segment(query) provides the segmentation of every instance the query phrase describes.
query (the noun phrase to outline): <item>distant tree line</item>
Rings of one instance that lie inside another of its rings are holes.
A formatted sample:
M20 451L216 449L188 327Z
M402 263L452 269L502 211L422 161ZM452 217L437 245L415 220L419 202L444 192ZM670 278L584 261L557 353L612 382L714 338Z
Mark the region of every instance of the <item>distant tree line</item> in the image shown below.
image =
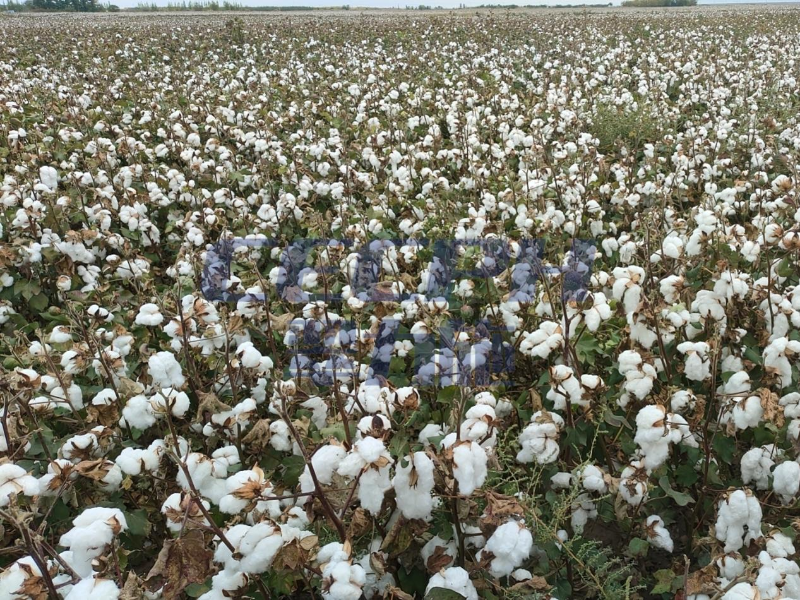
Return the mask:
M83 12L89 12L118 11L120 7L110 4L102 4L96 0L25 0L23 3L15 0L7 0L4 2L0 3L0 11L14 11L18 12L35 11Z

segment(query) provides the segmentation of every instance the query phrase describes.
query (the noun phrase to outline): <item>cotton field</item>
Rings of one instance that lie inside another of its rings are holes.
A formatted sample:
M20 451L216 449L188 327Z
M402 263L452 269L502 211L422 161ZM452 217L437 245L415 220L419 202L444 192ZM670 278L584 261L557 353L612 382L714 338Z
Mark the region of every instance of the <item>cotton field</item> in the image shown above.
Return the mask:
M800 164L800 11L789 8L699 8L690 10L346 12L294 14L80 15L0 15L0 521L0 599L321 598L328 600L650 598L708 600L800 599Z

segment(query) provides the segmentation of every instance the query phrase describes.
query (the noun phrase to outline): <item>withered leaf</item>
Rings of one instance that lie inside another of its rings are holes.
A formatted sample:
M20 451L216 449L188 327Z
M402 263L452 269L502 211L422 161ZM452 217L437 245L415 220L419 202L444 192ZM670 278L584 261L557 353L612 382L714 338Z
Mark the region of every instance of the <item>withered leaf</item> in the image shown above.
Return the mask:
M445 548L441 546L437 546L434 550L433 554L430 556L426 562L426 567L429 573L433 574L448 566L452 563L453 559L448 553L447 555Z
M206 546L204 536L200 530L189 530L181 538L165 541L154 566L148 574L145 583L150 590L154 591L163 586L162 594L165 599L170 600L179 597L187 586L193 583L203 583L210 574L212 553Z

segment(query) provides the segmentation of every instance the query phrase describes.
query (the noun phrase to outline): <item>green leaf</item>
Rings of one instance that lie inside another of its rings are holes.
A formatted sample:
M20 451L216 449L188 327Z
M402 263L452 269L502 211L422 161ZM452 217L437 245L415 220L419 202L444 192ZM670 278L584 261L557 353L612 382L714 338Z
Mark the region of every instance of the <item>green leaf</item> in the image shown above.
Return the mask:
M124 514L128 527L128 534L136 536L147 536L149 533L151 528L150 517L145 509L137 509L133 511L125 511Z
M36 312L43 312L47 307L49 303L49 299L46 294L39 293L29 298L29 307Z
M729 464L733 462L736 448L736 444L734 439L720 435L714 437L712 445L714 450L724 463Z
M463 599L466 597L459 593L449 589L437 587L429 590L425 596L425 600L456 600Z
M284 469L283 482L286 486L293 487L297 484L299 478L305 467L305 459L301 456L291 456L283 459L282 462Z
M676 576L671 569L662 569L655 572L656 584L651 591L652 594L660 594L672 592L672 584Z
M650 544L646 540L639 538L633 538L630 542L628 548L628 554L633 557L642 557L646 556L649 549Z
M196 583L192 583L187 586L183 591L187 596L192 598L196 598L209 591L211 588L207 583L200 584Z
M666 493L670 497L680 506L685 506L688 504L696 502L689 494L679 492L673 489L667 476L662 476L659 480L659 485Z

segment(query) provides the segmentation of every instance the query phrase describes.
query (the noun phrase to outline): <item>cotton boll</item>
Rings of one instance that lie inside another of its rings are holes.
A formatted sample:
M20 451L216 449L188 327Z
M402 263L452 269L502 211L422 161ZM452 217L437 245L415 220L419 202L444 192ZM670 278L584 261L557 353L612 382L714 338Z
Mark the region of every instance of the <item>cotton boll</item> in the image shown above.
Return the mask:
M738 583L731 588L722 596L721 600L761 600L761 596L759 592L758 588L748 583L742 582L743 583Z
M158 326L163 322L164 318L160 311L158 305L152 303L148 303L141 306L134 322L139 325L150 326Z
M363 592L363 588L366 583L366 573L360 565L352 563L349 556L350 552L350 546L349 541L345 547L340 544L329 544L321 549L317 558L318 562L324 565L322 570L323 584L323 599L328 600L359 600Z
M41 572L33 559L29 556L25 556L4 569L0 576L0 598L11 600L22 600L26 598L30 598L30 595L24 593L24 586L33 579L41 577Z
M648 472L641 461L632 461L621 473L619 485L619 492L625 501L632 506L638 506L648 498Z
M0 464L0 507L7 507L15 496L26 496L31 497L39 494L40 488L38 480L27 473L23 468L11 463Z
M396 584L395 578L391 573L385 572L381 575L373 569L372 561L374 556L378 560L384 560L388 559L387 555L379 550L380 542L380 538L376 538L371 546L372 552L368 552L358 561L358 565L364 570L365 576L365 583L362 590L364 597L374 599L383 598L390 587Z
M433 506L433 498L431 494L434 487L434 463L424 452L416 452L407 458L407 463L405 467L401 463L397 465L395 477L392 482L397 498L397 504L405 518L429 520Z
M373 515L379 515L386 491L391 488L389 467L387 466L378 468L373 466L364 471L361 477L358 490L358 497L362 507Z
M742 456L741 465L742 481L746 484L754 483L756 489L763 490L768 489L770 470L775 463L773 459L776 452L775 446L771 444L760 447L751 449Z
M89 577L92 573L92 560L103 554L115 535L127 529L127 524L122 512L117 509L94 507L86 510L73 521L73 528L61 536L59 544L69 549L72 554L71 567L82 577Z
M767 540L766 550L772 558L786 558L795 554L796 550L790 538L777 529L776 531L771 532Z
M42 185L50 192L55 192L58 185L58 173L55 168L48 166L41 166L39 172L39 177Z
M521 448L516 457L517 462L528 463L535 461L540 465L555 462L558 458L560 450L558 441L564 426L564 421L559 414L545 411L537 411L531 418L531 422L520 434L519 441Z
M159 352L149 357L148 362L149 372L155 384L161 388L180 388L185 384L185 379L180 365L171 352Z
M114 582L108 579L99 579L90 577L82 580L72 587L69 593L65 596L64 600L117 600L120 595L120 590Z
M333 476L340 464L347 454L346 450L341 445L333 444L328 444L317 449L311 459L311 463L314 468L319 483L323 485L331 485ZM315 490L315 485L307 465L299 479L301 492L307 494Z
M554 489L567 489L571 487L573 478L571 473L567 472L559 472L551 477L551 483Z
M674 547L673 541L668 530L664 527L664 523L660 516L656 515L651 515L646 522L645 529L648 541L654 546L671 553Z
M238 346L235 353L241 363L242 367L249 368L254 368L259 367L262 359L263 358L261 354L254 346L252 342L247 341Z
M165 414L168 409L175 418L183 418L190 407L190 400L187 394L170 388L166 388L155 394L149 401L155 414L160 415Z
M479 561L483 552L490 552L494 557L489 566L490 573L496 577L506 577L529 557L534 542L531 534L522 523L515 521L509 521L496 529L478 556Z
M577 476L584 489L591 492L596 492L601 494L607 492L607 485L605 481L604 474L601 469L593 465L588 465L578 472Z
M783 503L787 505L794 501L800 490L800 464L795 461L786 461L774 468L773 475L773 491L780 496Z
M122 411L122 417L121 421L123 421L132 427L143 430L147 429L156 422L156 417L152 406L145 395L137 395L129 399Z
M199 597L198 600L226 600L232 597L236 597L238 592L246 588L249 581L247 574L235 571L224 569L212 577L212 589Z
M426 597L433 590L439 588L453 591L461 595L467 600L479 600L479 596L475 587L469 579L469 573L461 567L450 567L432 576L429 581L425 591Z
M691 446L696 446L696 441L689 430L686 420L680 415L669 413L660 405L650 405L642 408L637 415L636 422L637 429L634 441L639 445L643 463L648 470L653 470L665 462L669 455L670 445L674 443L684 443Z
M463 441L455 442L455 434L450 434L443 441L443 446L448 449L452 448L453 472L458 485L458 490L461 495L469 496L478 488L482 486L487 476L487 462L488 458L485 450L475 442Z
M720 501L718 509L718 516L715 528L716 538L721 541L725 542L724 552L731 552L739 550L742 546L746 546L753 540L761 538L761 523L762 511L758 501L749 490L736 490Z
M426 447L430 442L430 438L442 438L445 436L446 432L440 424L429 423L423 427L419 434L418 439L419 443Z
M209 525L202 510L193 499L190 494L176 492L170 495L163 503L161 509L161 513L165 515L167 527L171 532L177 533L185 529L184 520L188 518L195 522ZM210 510L211 504L205 500L201 500L203 506L206 510Z

